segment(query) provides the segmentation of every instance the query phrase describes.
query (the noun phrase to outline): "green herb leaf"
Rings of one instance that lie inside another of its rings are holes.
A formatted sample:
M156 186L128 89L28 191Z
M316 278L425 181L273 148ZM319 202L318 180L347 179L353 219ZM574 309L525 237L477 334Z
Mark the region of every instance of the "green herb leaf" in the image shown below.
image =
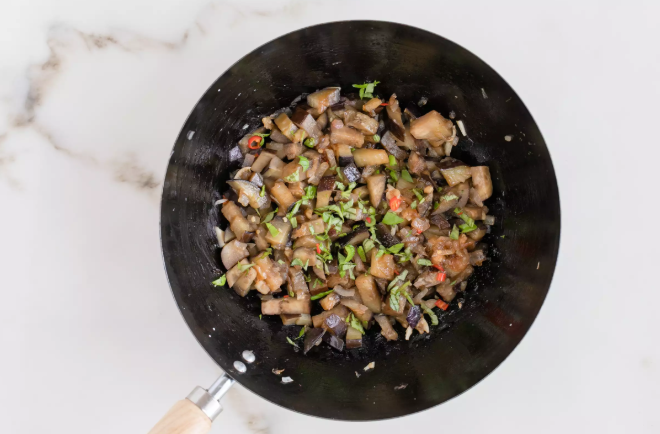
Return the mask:
M454 212L466 223L459 226L462 233L470 232L476 230L477 228L475 221L466 214L466 212L462 211L458 208L454 208Z
M314 148L316 141L314 138L310 137L311 138L308 138L302 143L306 146L310 148Z
M274 217L278 210L278 208L275 209L275 210L267 214L265 218L263 219L262 223L267 223L271 221Z
M259 317L260 320L262 320L262 314L260 314Z
M251 263L247 264L242 264L238 263L237 265L240 272L245 272L255 265L256 264Z
M297 348L299 348L297 344L292 340L288 337L286 337L287 342Z
M417 264L421 266L431 266L433 265L431 261L427 259L421 258L417 260Z
M406 181L412 183L413 181L413 180L410 174L407 170L403 169L401 173L401 177Z
M440 204L437 202L433 204L433 208L434 210L438 209Z
M377 143L381 141L381 137L377 134L374 134L372 138L373 138L373 140Z
M386 250L382 248L380 248L377 253L376 258L381 258L386 252Z
M380 169L377 170L373 173L377 175L378 174L380 174Z
M501 235L500 238L504 239L505 237L505 235Z
M302 267L304 265L301 259L299 258L295 258L291 261L290 266L300 266Z
M449 194L441 196L440 199L441 201L445 202L457 199L459 197L452 193L453 194Z
M353 313L350 313L347 319L349 323L349 325L357 330L363 335L365 334L365 331L362 324L358 319Z
M291 183L298 182L300 181L300 170L296 170L295 172L284 178L284 181Z
M299 164L302 168L304 173L305 172L309 169L310 164L309 160L305 157L301 155L300 157L299 155Z
M279 259L277 262L281 265L285 265L286 264L283 260Z
M392 155L389 155L389 166L396 166L397 164L396 158Z
M351 85L355 88L356 88L360 89L359 93L360 99L369 98L373 98L373 92L376 85L380 83L379 81L375 81L372 83L366 83L358 85L356 84Z
M405 244L403 243L399 243L389 248L388 249L389 252L393 254L396 254L404 248Z
M271 235L271 236L275 236L279 234L279 230L274 226L271 224L266 222L265 224L269 231Z
M212 282L213 285L216 286L224 286L226 283L226 274L223 274L221 277Z
M438 318L434 312L423 303L421 303L420 306L425 314L426 314L430 317L432 325L434 325L434 326L439 324Z
M347 245L346 244L345 249L347 255L346 258L346 262L351 261L355 254L355 247L352 245Z
M293 229L297 228L297 218L294 216L292 216L288 218L288 219Z
M411 209L416 209L417 207L417 202L416 200L412 202L411 205Z
M271 255L272 253L272 247L271 249L270 247L265 250L264 250L260 256L263 257L267 257Z
M365 253L369 253L369 251L375 247L375 244L373 240L371 239L367 239L363 241L364 251Z
M260 193L260 197L264 197L265 195L265 185L262 185L262 187Z
M416 196L418 201L420 201L420 205L424 199L424 196L422 195L422 191L418 189L414 188L412 191Z
M392 226L401 223L405 221L404 219L400 217L396 214L391 211L388 211L381 221L381 223Z
M459 236L459 231L456 225L454 225L450 234L450 238L454 240L458 240Z
M363 263L366 262L366 255L363 246L358 246L358 247L357 251L360 258L363 262Z
M398 175L396 171L390 169L390 175L394 182L395 183L399 180Z
M410 261L412 257L412 253L409 247L404 250L404 253L402 254L397 255L399 258L399 263Z
M299 333L298 338L297 336L296 340L300 339L305 335L307 328L307 326L303 326Z
M334 289L332 289L327 291L311 296L311 300L317 300L322 298L326 296L334 291Z

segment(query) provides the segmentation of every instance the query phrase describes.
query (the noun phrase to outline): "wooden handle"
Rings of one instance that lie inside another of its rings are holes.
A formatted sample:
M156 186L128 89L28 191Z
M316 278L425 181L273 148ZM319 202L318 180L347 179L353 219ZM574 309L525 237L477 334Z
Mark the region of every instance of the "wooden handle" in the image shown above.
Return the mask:
M149 434L208 434L212 423L208 416L198 407L189 400L185 399L177 402L149 432Z

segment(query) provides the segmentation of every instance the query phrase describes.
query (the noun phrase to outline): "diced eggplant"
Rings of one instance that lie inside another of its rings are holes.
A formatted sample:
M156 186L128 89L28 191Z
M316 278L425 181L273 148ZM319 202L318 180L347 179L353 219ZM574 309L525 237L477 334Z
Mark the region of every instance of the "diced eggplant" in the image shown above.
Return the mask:
M315 138L313 139L318 140L322 134L321 130L318 126L316 121L311 114L309 114L306 110L299 106L295 111L291 118L291 121L306 132L308 137Z
M470 167L466 165L461 165L463 166L459 166L446 169L440 169L441 173L447 182L452 187L456 185L464 182L472 176L472 173Z
M365 114L356 111L352 111L345 119L346 126L354 128L363 133L363 134L372 135L376 134L378 127L378 121Z
M356 278L355 284L364 305L368 307L373 313L381 313L381 295L376 285L375 279L371 275L363 274Z
M313 248L301 247L294 250L293 255L293 260L298 259L304 264L308 266L312 267L316 265L316 252Z
M398 320L404 313L406 303L406 299L403 295L399 295L399 301L398 299L399 306L398 310L393 310L389 302L389 298L381 304L381 310L383 314L394 317Z
M346 335L346 347L349 349L359 348L362 347L362 334L358 330L354 328L349 326Z
M376 227L376 235L379 241L384 247L389 248L397 244L401 243L401 239L396 236L391 234L391 231L389 227L383 224L377 224Z
M405 130L402 119L402 115L397 98L395 93L390 98L386 107L388 118L386 123L388 130L392 132L396 138L402 141L405 139Z
M310 293L308 289L307 285L305 281L305 277L302 271L291 266L288 270L288 292L295 294L295 298L298 300L310 300Z
M374 248L371 252L371 274L376 277L392 280L394 277L394 271L396 270L396 266L392 255L387 253L382 255L378 259L378 249Z
M348 298L344 298L341 300L341 304L349 308L357 318L361 321L368 321L372 319L373 313L368 307L354 299Z
M246 218L242 214L240 209L233 201L229 200L223 204L222 213L229 222L231 230L239 241L244 242L248 242L252 239L254 232L250 231L250 225Z
M377 175L373 175L366 178L367 187L369 192L370 200L371 203L376 209L382 200L386 185L387 177L385 174L379 174Z
M441 285L437 286L436 291L442 298L445 302L449 303L455 298L456 294L456 290L454 289L454 285L448 284L444 285Z
M328 315L323 322L322 328L326 329L330 333L335 336L342 338L345 334L348 327L346 321L335 313Z
M434 225L438 226L439 229L444 230L449 229L452 227L451 226L445 217L441 214L435 214L430 217L430 223L434 224Z
M318 267L314 267L312 268L317 278L312 278L308 284L309 291L312 296L317 295L321 293L326 292L328 289L325 278L325 276L319 276L319 274L323 274L323 270Z
M425 318L421 317L416 327L415 328L420 334L429 333L430 331L429 326Z
M382 104L382 100L378 98L372 98L367 102L363 105L362 110L366 113L370 114L371 116L375 116L374 110L376 110Z
M269 230L265 237L274 249L280 250L284 248L289 240L292 228L291 223L287 221L285 222L283 218L278 215L269 222L278 232L274 234Z
M320 304L323 309L327 311L333 308L338 304L339 304L341 299L339 295L335 293L332 293L321 299Z
M298 142L294 142L283 145L284 155L287 159L291 160L295 159L297 164L297 157L303 153L303 147L302 143ZM288 175L283 175L284 177Z
M415 139L425 139L430 141L432 145L440 145L452 138L454 130L452 122L441 115L437 111L433 110L418 118L411 121L411 125L410 132Z
M427 194L426 195L422 203L418 204L417 209L418 212L421 217L427 217L429 214L433 206L433 190L431 190L431 192Z
M488 208L484 207L464 206L462 209L465 214L469 217L475 220L484 220L488 212Z
M482 223L481 223L477 225L477 229L473 231L467 232L466 235L471 239L476 241L480 241L486 234L488 229L486 225Z
M317 345L321 342L323 337L327 330L320 328L311 328L305 333L305 337L303 347L303 353L305 354L310 351L313 347Z
M330 274L327 277L327 283L328 287L333 288L338 285L340 285L344 287L348 287L350 282L350 278L348 273L343 277L335 270L334 272L329 265Z
M280 208L284 210L288 210L291 205L297 201L286 185L282 182L279 181L274 183L270 190L270 194L278 204Z
M227 283L240 297L245 297L249 291L251 286L257 275L256 271L251 267L244 271L239 265L246 266L250 263L245 259L243 259L230 270L226 273Z
M469 253L470 260L470 264L474 266L482 266L483 264L483 260L484 262L487 258L483 250L475 250L475 251Z
M251 182L243 180L235 180L228 180L227 183L237 193L239 202L244 206L250 205L252 208L259 209L266 205L268 199L264 196L260 196L260 187Z
M364 143L364 135L358 131L349 127L345 126L340 126L333 121L331 127L330 140L331 144L345 144L352 147L362 147Z
M389 321L388 317L384 315L376 315L374 318L381 328L381 334L389 341L394 341L398 339L398 335L394 329Z
M225 245L221 252L221 259L226 270L230 270L232 268L240 261L245 258L249 256L247 249L247 244L241 242L235 239Z
M284 144L289 143L291 140L285 135L277 129L273 129L269 138L274 142Z
M298 128L295 125L291 120L286 113L281 113L274 121L281 132L285 136L290 140L293 141L294 135Z
M295 159L283 167L282 172L281 176L283 180L290 183L304 181L306 178L306 172L304 172L302 167L299 163L299 158L295 158Z
M340 100L340 87L329 87L313 93L312 93L307 96L307 104L311 107L316 109L320 112L324 111L329 107L339 102Z
M354 163L351 163L341 168L342 176L349 182L357 182L361 178L361 174Z
M386 151L381 149L356 149L353 153L353 157L355 161L356 167L364 167L374 165L389 164L389 157Z
M343 339L328 333L324 334L322 340L335 349L339 351L343 351L344 345L345 345Z
M318 234L321 234L325 232L325 224L321 218L318 218L313 220L306 222L301 225L293 232L292 236L293 240L301 237Z
M310 326L312 325L311 314L283 314L280 315L283 325L287 326L287 325Z
M328 311L325 311L319 314L312 317L314 327L318 328L322 327L323 324L326 318L332 314L336 314L341 318L345 320L348 316L350 312L348 308L340 304Z
M426 163L423 157L417 152L411 152L407 163L410 173L420 175L426 168Z
M294 250L301 247L311 248L314 249L319 242L320 241L316 240L315 236L309 235L310 236L305 236L297 238L294 242L292 247Z
M483 201L487 199L492 196L493 188L492 181L489 169L487 166L478 166L471 168L472 183L479 196L479 198Z
M370 234L366 226L362 223L354 230L347 235L338 239L337 244L340 249L342 249L347 245L359 246L365 239L369 238Z
M397 159L403 161L408 156L406 152L398 146L395 138L393 134L388 130L381 138L381 143L385 149Z
M419 306L415 305L409 309L407 316L406 314L406 319L410 327L415 328L420 320L422 316L421 310Z
M327 113L325 112L324 112L316 119L316 123L319 130L324 130L327 126L329 122ZM317 142L315 143L318 143L318 139Z
M254 260L255 266L254 268L257 274L257 279L265 282L268 287L270 292L279 292L281 285L285 284L286 272L282 270L287 268L286 267L282 267L266 255L260 255Z

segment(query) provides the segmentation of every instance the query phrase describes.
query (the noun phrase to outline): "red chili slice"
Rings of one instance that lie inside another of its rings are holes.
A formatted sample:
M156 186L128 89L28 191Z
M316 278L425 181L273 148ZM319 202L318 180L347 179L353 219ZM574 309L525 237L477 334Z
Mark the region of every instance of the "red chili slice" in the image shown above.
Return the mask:
M248 148L254 150L258 149L264 144L265 140L263 137L258 136L254 136L250 137L248 141ZM254 143L257 142L256 144Z
M436 280L440 282L444 282L446 280L447 274L446 272L439 272L438 274L437 272Z
M439 299L438 299L435 304L436 306L444 311L449 307L449 305L443 301Z

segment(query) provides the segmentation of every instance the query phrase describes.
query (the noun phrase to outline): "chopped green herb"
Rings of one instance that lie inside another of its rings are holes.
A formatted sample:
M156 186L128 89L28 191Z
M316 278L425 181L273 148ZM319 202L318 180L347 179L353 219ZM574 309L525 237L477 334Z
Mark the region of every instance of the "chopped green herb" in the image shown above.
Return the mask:
M288 337L286 337L287 342L297 348L299 348L297 344L292 340Z
M461 230L462 233L470 232L475 230L478 228L477 227L474 220L468 216L465 212L460 210L461 209L455 207L454 212L466 223L459 226Z
M285 265L286 264L283 260L279 259L277 262L281 265Z
M421 258L417 260L417 264L421 266L431 266L433 265L431 261L427 259Z
M334 289L330 289L330 290L324 292L311 296L311 300L317 300L322 298L326 296L334 291Z
M309 147L310 148L314 148L315 144L316 144L316 140L314 138L310 137L311 138L308 138L303 142L305 146Z
M299 333L298 338L297 336L296 340L300 339L305 335L307 328L306 326L303 326Z
M321 286L322 285L322 281L320 279L316 278L314 281L313 286L314 288L318 286Z
M391 246L393 247L388 248L388 251L393 254L396 254L400 252L405 246L405 244L403 243L398 243L398 244Z
M373 98L373 92L376 85L380 83L379 81L375 81L372 83L366 83L358 85L356 84L351 85L355 88L356 88L360 89L359 93L360 99L369 98Z
M410 261L412 257L412 253L410 248L409 247L405 249L403 254L396 255L399 257L399 263Z
M454 225L450 234L450 238L456 240L458 240L459 236L459 231L456 225Z
M302 168L304 173L305 172L309 169L310 164L309 160L305 157L301 155L300 157L299 155L299 164Z
M417 202L416 200L412 202L411 205L411 209L416 209L417 207Z
M311 282L311 276L307 275L308 274L303 274L305 281L306 282L308 283Z
M260 256L263 257L267 257L271 255L272 253L272 247L271 249L270 247L265 250L264 250Z
M275 210L267 214L265 218L263 219L262 223L267 223L271 221L274 217L278 210L278 208L275 209Z
M290 216L292 217L288 217L289 222L290 222L293 229L297 228L297 218L294 216Z
M295 258L291 261L290 265L293 266L300 266L302 267L304 265L301 259L299 258Z
M346 255L347 253L346 260L347 261L349 261L354 257L356 248L352 245L346 245L345 247Z
M505 237L505 235L501 235L500 238L504 239Z
M265 185L262 185L262 187L260 193L260 197L264 197L265 195Z
M419 200L420 205L424 199L425 199L423 195L422 196L422 191L418 189L415 188L412 190L415 195L416 195L418 202Z
M437 202L433 204L433 208L434 210L438 209L440 204Z
M457 199L459 197L452 193L453 194L449 194L441 196L440 199L441 201L445 202Z
M392 166L396 166L397 164L396 158L392 155L389 155L389 165Z
M271 235L271 236L275 236L279 234L279 230L274 226L271 224L266 222L265 224L269 231Z
M413 180L410 174L407 170L403 169L401 173L401 177L406 181L412 183L413 181Z
M245 272L255 265L256 264L251 263L247 264L242 264L238 263L237 265L240 272Z
M439 324L438 318L434 312L423 303L421 303L420 306L424 312L426 314L430 317L432 325L434 325L434 326Z
M296 170L295 172L284 178L284 181L291 183L298 182L300 181L300 170Z
M358 247L357 251L360 258L363 262L366 262L366 255L363 246L358 246Z
M404 219L400 217L396 214L391 211L388 211L381 221L381 223L392 226L401 223L405 221Z
M212 282L213 285L216 286L224 286L226 282L226 274L223 274L221 277Z
M363 244L365 253L369 253L369 251L375 247L375 244L373 240L371 239L367 239L363 241Z
M356 316L351 312L347 318L347 321L351 327L355 328L357 330L363 335L365 334L365 331L362 324Z
M376 143L380 142L381 138L378 134L374 134L372 138L373 138L373 139Z
M398 180L398 175L396 171L390 169L390 175L394 182L395 184Z
M260 314L259 317L260 320L262 320L262 314Z
M378 174L380 174L380 169L377 170L373 173L377 175Z

